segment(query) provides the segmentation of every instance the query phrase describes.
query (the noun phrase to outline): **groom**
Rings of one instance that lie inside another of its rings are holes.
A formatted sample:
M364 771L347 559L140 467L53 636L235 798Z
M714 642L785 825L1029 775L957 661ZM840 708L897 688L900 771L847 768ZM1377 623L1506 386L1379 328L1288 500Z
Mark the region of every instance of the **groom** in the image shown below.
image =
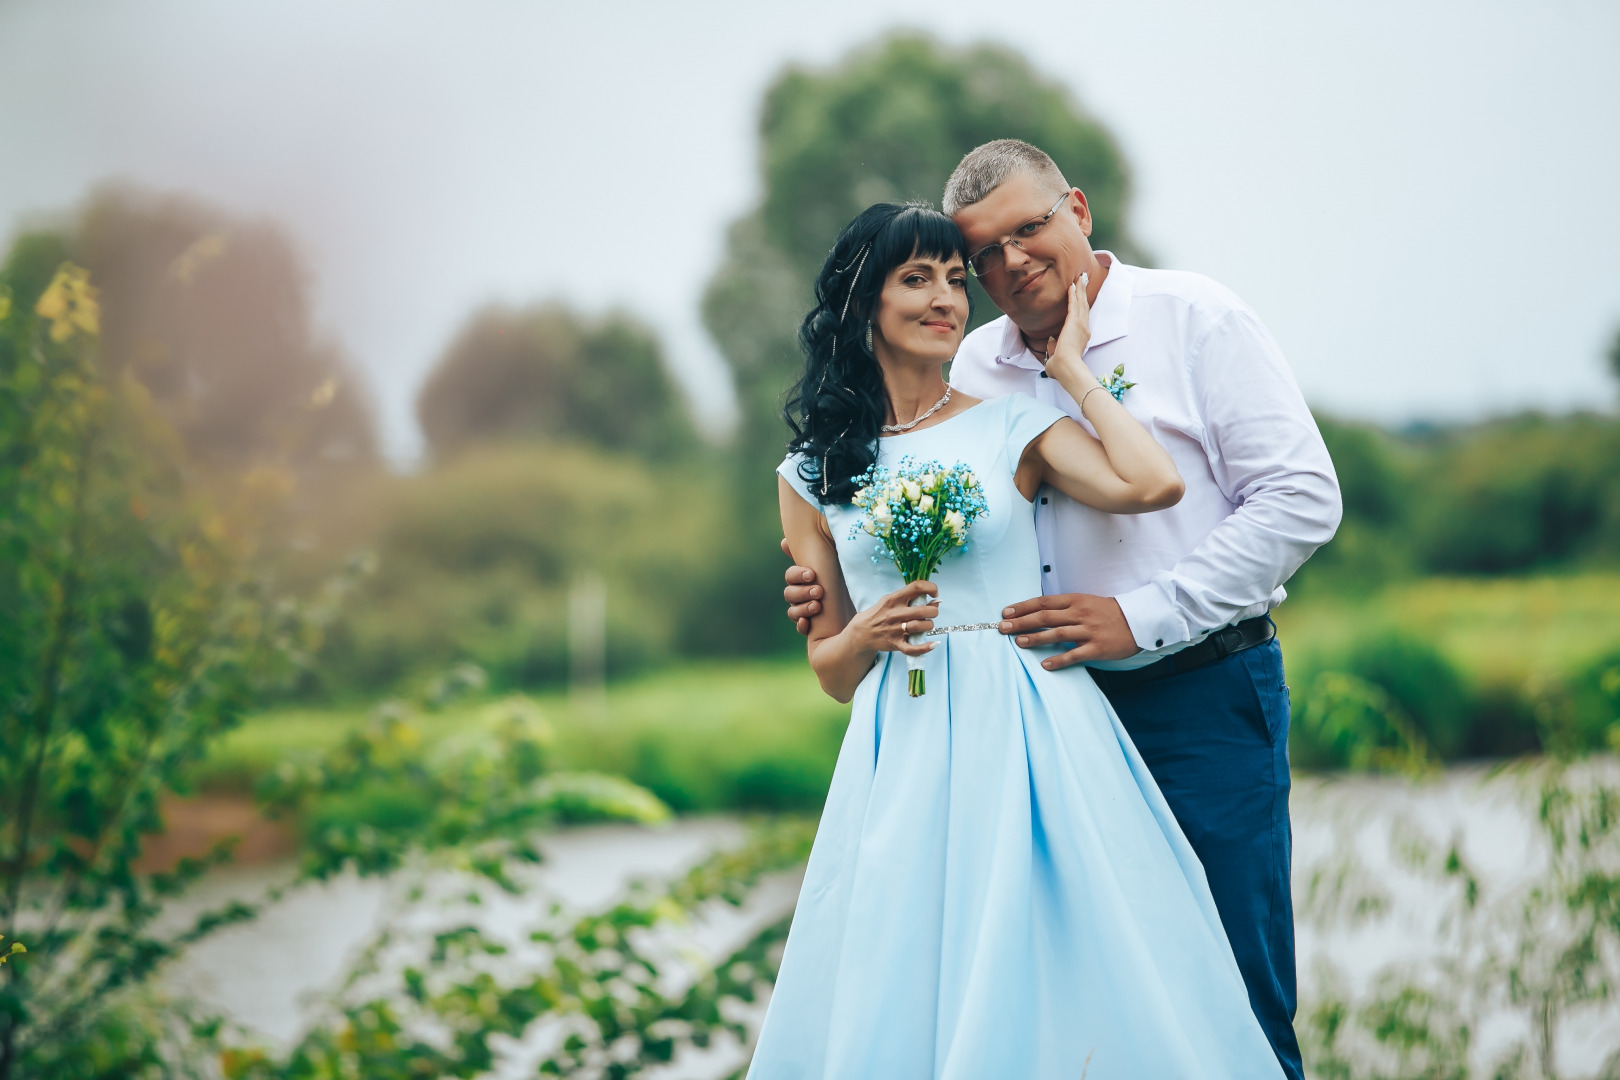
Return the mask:
M1107 515L1043 488L1036 509L1045 595L1007 607L1001 628L1023 648L1063 643L1069 650L1042 661L1050 669L1085 662L1124 724L1201 861L1259 1021L1289 1077L1304 1076L1292 1021L1296 1002L1290 875L1288 696L1270 611L1285 598L1283 584L1337 528L1342 509L1332 462L1280 350L1254 313L1223 287L1196 274L1138 268L1090 247L1090 208L1044 152L1018 140L997 140L969 152L945 185L944 207L967 236L971 270L1005 316L968 335L954 361L950 382L968 394L987 399L1019 391L1056 406L1090 429L1075 401L1043 369L1045 350L1066 319L1068 283L1088 273L1091 335L1085 361L1101 377L1123 366L1123 403L1173 455L1187 490L1177 507L1133 517ZM789 614L805 632L822 594L811 570L795 566L787 572Z

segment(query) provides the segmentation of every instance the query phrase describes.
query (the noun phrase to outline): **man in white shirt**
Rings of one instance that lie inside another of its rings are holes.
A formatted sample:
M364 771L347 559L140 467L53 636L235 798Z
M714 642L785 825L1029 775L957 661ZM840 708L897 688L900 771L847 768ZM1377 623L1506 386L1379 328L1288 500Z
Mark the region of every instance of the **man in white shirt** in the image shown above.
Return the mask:
M1100 378L1122 369L1120 400L1172 454L1187 486L1178 506L1137 517L1105 514L1043 489L1036 508L1045 595L1007 608L1002 629L1024 647L1066 642L1072 648L1043 662L1053 668L1085 662L1121 718L1202 861L1256 1012L1290 1078L1303 1078L1294 1027L1295 985L1288 812L1288 698L1269 611L1285 598L1283 584L1337 528L1341 512L1337 481L1326 449L1281 352L1254 313L1226 289L1200 275L1132 267L1089 245L1092 219L1083 193L1070 187L1048 155L1017 140L998 140L968 153L947 183L943 205L967 237L972 270L1004 315L966 337L952 365L951 385L980 398L1021 392L1051 403L1090 429L1074 400L1043 372L1044 355L1067 317L1066 285L1086 272L1091 335L1084 359ZM819 589L807 568L788 571L790 616L800 620L818 610Z

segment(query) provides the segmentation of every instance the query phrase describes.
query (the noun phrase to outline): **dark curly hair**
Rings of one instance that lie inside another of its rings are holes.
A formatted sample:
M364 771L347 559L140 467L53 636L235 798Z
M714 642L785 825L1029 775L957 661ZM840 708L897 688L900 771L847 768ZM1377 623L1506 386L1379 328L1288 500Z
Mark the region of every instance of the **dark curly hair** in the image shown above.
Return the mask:
M861 212L838 236L814 283L815 306L802 321L798 339L807 359L803 375L788 395L783 415L793 433L787 450L805 455L798 472L823 505L848 502L856 491L855 479L876 461L878 436L889 404L880 367L866 345L866 326L876 317L880 295L888 274L901 263L916 257L947 259L954 254L967 261L966 243L953 220L924 203L878 203Z

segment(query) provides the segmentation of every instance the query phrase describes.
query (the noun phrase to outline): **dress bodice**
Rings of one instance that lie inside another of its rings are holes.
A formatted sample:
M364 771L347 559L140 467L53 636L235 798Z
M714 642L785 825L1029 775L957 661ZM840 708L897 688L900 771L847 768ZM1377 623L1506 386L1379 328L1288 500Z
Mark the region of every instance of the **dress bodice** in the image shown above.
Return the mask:
M1003 607L1043 593L1032 504L1014 486L1014 473L1028 443L1065 415L1061 411L1019 393L980 403L933 426L878 440L878 465L894 468L906 457L950 467L962 462L976 474L986 502L987 511L971 524L966 545L947 554L932 577L943 601L939 626L1000 620ZM820 506L799 471L803 455L793 454L777 470L808 501L824 513L833 536L846 586L856 610L863 610L902 585L902 578L875 538L861 530L862 511L850 503Z

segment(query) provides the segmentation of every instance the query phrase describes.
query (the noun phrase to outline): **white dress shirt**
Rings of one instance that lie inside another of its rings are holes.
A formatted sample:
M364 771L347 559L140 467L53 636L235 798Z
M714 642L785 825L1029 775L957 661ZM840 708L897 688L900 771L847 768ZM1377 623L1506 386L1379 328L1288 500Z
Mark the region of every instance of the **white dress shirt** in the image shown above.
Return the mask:
M1096 663L1103 668L1143 667L1227 625L1269 612L1286 597L1283 583L1335 532L1341 518L1337 477L1321 436L1279 348L1255 314L1224 287L1198 274L1126 266L1107 252L1096 253L1109 269L1092 308L1085 363L1101 378L1123 363L1125 379L1136 382L1121 401L1171 455L1187 487L1177 506L1142 515L1113 515L1086 507L1049 488L1042 488L1035 505L1045 594L1077 592L1116 597L1141 652L1123 661ZM980 399L1021 392L1058 407L1092 431L1075 402L1026 347L1016 326L1005 315L967 336L952 366L951 385Z

